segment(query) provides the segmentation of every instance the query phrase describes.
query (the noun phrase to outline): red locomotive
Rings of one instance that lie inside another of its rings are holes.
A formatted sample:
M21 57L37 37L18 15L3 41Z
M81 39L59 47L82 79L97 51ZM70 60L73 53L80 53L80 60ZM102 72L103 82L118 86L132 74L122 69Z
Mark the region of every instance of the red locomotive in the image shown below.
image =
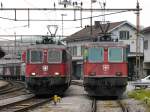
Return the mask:
M91 97L92 96L118 96L122 95L126 88L127 82L128 73L127 60L127 54L126 49L127 51L127 46L122 43L116 42L92 42L85 45L84 58L84 85L85 89Z
M69 87L71 79L70 80L71 70L71 57L69 53L68 53L66 49L63 45L49 44L40 44L36 45L33 45L29 47L26 51L26 66L25 75L27 87L28 89L37 95L48 94L48 95L52 95L56 94L58 95L62 95L67 88Z

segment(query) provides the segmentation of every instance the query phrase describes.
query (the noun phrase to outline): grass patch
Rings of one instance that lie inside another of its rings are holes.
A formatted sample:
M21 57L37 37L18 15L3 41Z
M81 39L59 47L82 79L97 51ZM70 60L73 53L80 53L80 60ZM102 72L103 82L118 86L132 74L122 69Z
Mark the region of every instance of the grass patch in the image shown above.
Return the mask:
M128 92L128 96L129 98L133 98L137 100L139 100L143 102L147 105L148 109L147 107L148 111L149 112L150 112L150 90L141 89L139 90L134 90L130 92Z
M141 90L136 90L129 92L128 93L129 98L133 98L139 100L144 100L146 98L150 98L150 90L140 89Z

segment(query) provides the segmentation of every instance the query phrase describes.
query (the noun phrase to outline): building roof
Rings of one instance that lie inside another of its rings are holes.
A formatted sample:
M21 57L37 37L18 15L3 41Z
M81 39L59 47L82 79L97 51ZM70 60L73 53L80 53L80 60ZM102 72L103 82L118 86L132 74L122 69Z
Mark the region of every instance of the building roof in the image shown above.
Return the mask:
M150 33L150 26L145 28L142 30L142 33Z
M102 31L100 27L95 24L97 24L96 21L94 26L92 26L92 36L91 33L91 27L90 26L86 26L86 27L79 31L64 39L62 40L66 41L81 40L88 39L92 37L93 38L94 38L100 35L101 33L102 35ZM135 27L126 21L121 21L119 22L114 22L110 23L107 31L109 32L107 33L112 33L110 32L117 28L121 26L122 25L126 24L126 23L135 28ZM106 26L107 28L106 24L101 24L102 28L103 29L107 29Z

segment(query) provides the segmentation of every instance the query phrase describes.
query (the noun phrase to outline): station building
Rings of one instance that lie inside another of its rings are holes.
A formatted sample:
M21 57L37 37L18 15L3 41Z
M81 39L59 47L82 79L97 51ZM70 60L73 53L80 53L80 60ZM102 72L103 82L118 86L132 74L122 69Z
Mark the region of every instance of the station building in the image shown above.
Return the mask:
M150 27L147 27L142 30L142 34L144 35L144 66L143 69L144 67L144 72L146 75L150 75Z

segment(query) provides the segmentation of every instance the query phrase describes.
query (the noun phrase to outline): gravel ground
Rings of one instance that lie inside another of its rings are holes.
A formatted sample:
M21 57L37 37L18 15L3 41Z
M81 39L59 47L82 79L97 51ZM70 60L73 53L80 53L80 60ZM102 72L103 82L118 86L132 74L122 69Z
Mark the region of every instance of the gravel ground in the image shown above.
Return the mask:
M126 103L127 108L128 106L129 112L146 112L146 108L145 108L143 103L134 99L124 99L123 101L125 105Z
M112 100L108 101L97 101L97 111L95 112L122 112L120 105L115 101L110 101Z
M130 112L146 112L146 108L142 102L134 99L129 98L131 99L127 98L127 92L129 92L135 89L134 85L133 87L131 83L132 82L129 82L126 90L125 94L124 94L126 98L122 100L124 101L122 102L126 102L125 103L129 109Z
M145 107L143 103L134 99L129 99L127 95L127 92L131 91L135 89L134 86L132 86L130 82L129 82L125 92L121 98L122 98L122 100L127 107L128 107L129 111L130 112L147 112ZM101 100L97 101L97 112L122 112L121 108L120 107L115 100L111 100L113 101L109 100L110 101L105 100Z
M65 93L66 96L76 96L87 95L87 93L88 92L84 91L84 87L73 85L71 85L67 91Z
M84 97L80 96L77 97L75 96L70 97L72 96L68 97L66 97L61 100L61 102L56 105L55 106L53 102L51 102L46 104L42 106L41 106L34 110L30 110L29 112L91 112L91 101Z
M59 104L58 102L57 105L54 105L54 103L52 101L48 103L33 110L27 111L30 112L91 112L91 106L92 102L86 95L85 96L86 92L84 92L84 88L79 86L73 85L71 86L70 86L68 90L66 92L65 97L62 98Z
M33 110L27 111L30 112L91 112L91 108L92 102L86 95L88 94L84 91L84 88L79 86L73 85L72 84L66 92L65 95L57 105L54 105L54 103L52 101L48 103ZM131 91L135 88L129 83L127 87L126 91L123 96L123 99L122 99L124 103L128 107L130 112L146 112L146 110L142 102L132 99L128 99L126 92ZM99 109L98 110L97 112L120 112L122 111L120 107L116 102L112 101L105 101L99 100L97 104Z

